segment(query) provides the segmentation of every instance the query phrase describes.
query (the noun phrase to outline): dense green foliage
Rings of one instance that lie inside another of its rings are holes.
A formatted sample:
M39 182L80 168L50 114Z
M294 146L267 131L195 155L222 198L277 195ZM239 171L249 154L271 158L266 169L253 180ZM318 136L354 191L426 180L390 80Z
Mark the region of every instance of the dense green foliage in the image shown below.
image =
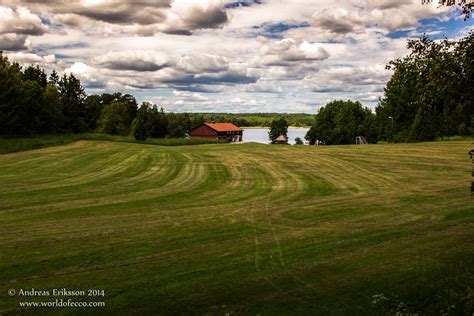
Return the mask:
M270 127L272 120L278 120L284 117L287 121L289 126L299 127L312 126L314 119L314 115L302 113L240 113L236 114L230 113L189 113L190 117L207 122L230 122L238 126L245 127Z
M462 136L474 135L474 100L470 87L474 87L474 35L472 31L468 36L457 41L434 41L426 37L408 42L408 48L412 51L408 56L390 62L387 67L395 72L386 86L384 96L373 114L358 102L344 101L334 101L321 108L306 138L312 144L317 140L321 140L328 144L354 144L356 136L363 136L372 144L379 140L396 142L417 141L428 141L457 135Z
M437 42L425 37L419 40L410 40L407 47L412 50L409 55L391 62L387 67L395 71L387 85L384 96L376 110L379 127L379 138L383 140L396 141L422 141L433 140L440 137L458 135L474 135L474 100L471 89L474 85L474 35L472 31L468 36L458 41L445 40Z
M132 124L138 113L138 105L136 100L132 95L119 93L87 96L79 80L73 74L65 75L60 78L56 72L52 73L48 79L45 71L37 66L29 66L23 69L16 63L12 63L0 53L0 135L27 135L99 132L114 135L130 135L132 131ZM164 138L177 138L184 137L189 130L205 120L201 115L166 113L159 111L156 105L147 104L144 115L149 118L146 125L146 131L143 137Z
M203 122L201 116L194 116L192 117L186 113L179 114L171 113L165 113L162 108L159 111L157 106L146 102L144 102L140 108L137 115L132 124L132 132L136 140L144 140L148 137L161 138L165 137L178 138L182 138L186 136L189 130Z
M132 133L135 139L140 141L142 140L146 140L148 136L150 128L150 119L148 115L148 104L143 104L138 111L137 117L134 120L132 124Z
M66 315L75 314L132 315L355 315L436 315L472 315L474 304L472 289L474 282L474 205L469 194L469 165L466 153L472 141L362 146L330 146L319 148L308 146L270 146L254 144L167 147L100 141L81 141L69 145L0 156L0 294L0 313L27 315ZM75 290L100 289L105 291L105 297L25 297L8 295L8 289L64 289ZM19 301L50 301L56 299L106 301L106 308L41 308L20 311Z
M356 136L362 136L366 138L368 142L377 142L376 131L375 116L369 109L362 106L359 102L347 101L333 101L321 108L315 118L314 124L310 129L305 137L311 144L315 144L316 140L320 140L329 145L338 144L354 144Z
M99 127L99 131L105 133L115 135L128 135L130 132L129 128L130 126L130 117L128 111L127 104L119 101L114 101L110 104L105 106L102 111L100 118L98 122Z
M288 127L288 123L284 117L281 117L281 118L273 120L270 125L269 136L271 143L274 143L277 138L281 135L285 136L287 139Z

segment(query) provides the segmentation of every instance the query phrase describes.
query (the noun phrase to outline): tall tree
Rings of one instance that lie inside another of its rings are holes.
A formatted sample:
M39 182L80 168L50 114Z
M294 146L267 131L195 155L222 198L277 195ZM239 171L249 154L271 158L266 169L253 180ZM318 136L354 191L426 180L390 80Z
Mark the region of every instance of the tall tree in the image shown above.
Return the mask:
M150 123L151 104L144 102L138 110L137 115L132 123L132 133L135 139L141 141L146 140L149 135L150 131Z
M167 117L162 108L159 111L156 105L147 104L150 109L150 127L149 136L155 138L162 138L166 137L168 129L168 121Z
M98 124L99 131L105 133L115 135L130 135L131 122L129 112L129 108L127 103L121 100L117 100L108 105L106 105L102 111Z
M43 103L41 109L41 123L38 133L58 133L63 132L64 128L65 117L62 112L62 108L60 100L60 95L58 90L56 86L52 83L48 83L44 92Z
M377 136L375 122L375 115L367 108L363 107L360 102L336 100L329 103L325 106L321 108L315 118L314 124L310 129L305 137L313 145L317 140L321 140L328 144L353 144L357 136L364 136L368 141L373 143L377 141Z
M168 125L167 136L169 137L176 138L180 138L185 136L187 134L190 129L191 125L191 121L189 115L190 114L184 113L185 114L179 113L170 113L168 114L167 115Z
M46 88L47 82L47 76L44 70L39 67L37 64L37 66L29 65L23 72L23 80L26 81L30 80L35 81L43 88Z
M132 120L136 117L137 114L138 104L136 100L132 95L128 94L123 94L118 92L111 94L105 93L100 96L100 105L101 103L103 107L104 106L108 105L116 101L119 101L127 106L128 110L127 110L130 121L128 125L131 125Z
M393 75L387 84L384 96L376 109L379 132L382 139L393 141L414 141L431 140L438 137L469 133L474 112L474 103L470 89L474 84L474 35L472 31L468 36L458 41L443 40L438 42L426 37L416 40L408 40L408 47L411 51L410 55L390 62L388 68L394 71Z
M54 70L53 70L49 77L49 82L54 85L58 86L60 79L58 73Z
M274 143L276 139L277 138L281 135L287 137L288 129L288 124L287 120L283 117L279 118L281 119L273 120L271 123L269 134L269 138L272 143Z
M26 134L37 133L41 124L40 119L40 115L43 98L43 89L37 81L33 80L28 80L23 82L21 88L21 96L16 101L17 103L14 114L11 118L11 122L10 123L15 132L19 134Z
M86 114L85 104L86 94L78 78L71 74L68 76L64 74L58 84L58 88L61 96L61 103L63 111L63 115L65 116L65 126L70 132L79 133L87 131L88 126L85 118Z
M95 131L97 128L97 123L100 118L102 111L104 107L104 104L100 95L91 95L86 97L85 104L85 120L87 124L89 132L90 131Z
M21 95L22 83L22 77L21 68L18 63L11 63L5 55L4 57L0 50L0 134L15 134L15 130L12 124L12 122L17 114L16 113L18 109L18 100Z

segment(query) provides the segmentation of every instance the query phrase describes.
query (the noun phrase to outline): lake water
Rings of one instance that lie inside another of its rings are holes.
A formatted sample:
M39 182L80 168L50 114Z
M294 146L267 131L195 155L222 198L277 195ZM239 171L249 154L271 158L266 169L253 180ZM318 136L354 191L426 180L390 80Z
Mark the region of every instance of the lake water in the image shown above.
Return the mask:
M269 136L268 138L269 128L244 128L243 137L243 142L254 142L266 144L270 143ZM309 128L292 128L288 128L288 132L289 144L295 144L295 138L300 137L304 142L304 138Z

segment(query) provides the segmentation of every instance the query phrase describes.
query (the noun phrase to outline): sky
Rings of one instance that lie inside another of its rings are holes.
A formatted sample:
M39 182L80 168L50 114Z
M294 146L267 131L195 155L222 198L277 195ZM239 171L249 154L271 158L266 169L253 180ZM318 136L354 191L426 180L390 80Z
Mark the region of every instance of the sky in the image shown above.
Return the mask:
M88 94L120 92L133 94L139 102L148 101L174 112L257 112L316 113L320 107L335 99L355 99L374 110L392 73L384 67L391 60L402 57L408 53L406 46L407 39L418 38L424 34L437 38L460 38L473 28L473 19L465 21L455 8L439 7L436 1L424 6L420 0L350 0L344 1L322 0L154 0L117 1L113 0L0 0L0 49L11 59L23 65L36 64L50 72L54 70L61 74L72 73L79 77Z

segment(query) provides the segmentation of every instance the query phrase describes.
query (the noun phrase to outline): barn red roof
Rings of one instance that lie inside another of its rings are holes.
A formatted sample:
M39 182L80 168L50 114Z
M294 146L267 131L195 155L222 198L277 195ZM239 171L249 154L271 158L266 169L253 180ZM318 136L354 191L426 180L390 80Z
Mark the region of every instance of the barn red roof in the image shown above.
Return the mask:
M242 129L231 123L206 123L204 124L218 132L223 132L238 131L242 131Z

